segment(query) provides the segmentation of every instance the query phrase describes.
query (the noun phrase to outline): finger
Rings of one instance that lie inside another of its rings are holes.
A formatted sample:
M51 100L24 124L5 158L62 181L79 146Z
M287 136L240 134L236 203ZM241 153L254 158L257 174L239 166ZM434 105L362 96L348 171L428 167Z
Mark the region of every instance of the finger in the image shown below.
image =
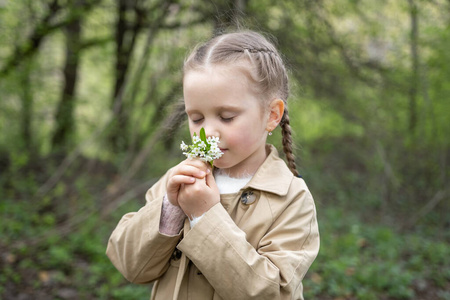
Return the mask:
M186 165L190 165L196 167L205 172L210 168L210 164L203 161L197 158L193 158L195 159L186 159L185 162Z
M196 166L184 164L182 165L180 165L174 173L174 175L178 175L191 176L198 178L204 178L206 174L206 170L201 169Z
M169 179L168 186L168 190L178 190L182 184L193 184L196 180L196 178L191 176L177 175L175 175Z

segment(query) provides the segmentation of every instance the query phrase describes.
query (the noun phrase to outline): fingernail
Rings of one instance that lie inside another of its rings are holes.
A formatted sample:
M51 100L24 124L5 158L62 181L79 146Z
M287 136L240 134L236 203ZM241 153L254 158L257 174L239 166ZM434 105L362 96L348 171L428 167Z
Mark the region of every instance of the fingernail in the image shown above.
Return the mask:
M189 182L194 182L195 180L194 176L193 178L192 176L189 180L191 181Z
M206 174L209 174L211 172L210 169L207 169L206 172Z

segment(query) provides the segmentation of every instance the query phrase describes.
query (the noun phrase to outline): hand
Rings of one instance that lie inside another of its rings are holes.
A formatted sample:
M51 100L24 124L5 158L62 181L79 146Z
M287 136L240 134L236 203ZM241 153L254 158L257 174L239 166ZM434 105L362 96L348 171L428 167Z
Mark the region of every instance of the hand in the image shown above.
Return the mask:
M179 205L191 221L194 217L198 217L202 215L215 205L220 202L220 194L217 186L214 179L212 172L209 172L204 179L196 179L194 183L190 184L186 184L182 185L179 192L178 201Z
M199 179L204 179L207 173L211 171L209 167L204 163L197 159L186 159L176 166L170 170L169 176L169 180L167 184L167 198L171 204L179 206L179 192L181 187L185 185L193 184Z

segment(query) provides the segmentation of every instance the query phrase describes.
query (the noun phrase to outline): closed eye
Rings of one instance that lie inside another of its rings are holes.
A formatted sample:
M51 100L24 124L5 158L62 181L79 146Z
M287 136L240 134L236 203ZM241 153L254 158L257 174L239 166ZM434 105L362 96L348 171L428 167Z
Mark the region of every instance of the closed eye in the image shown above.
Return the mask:
M227 118L223 117L220 117L223 122L230 122L234 119L234 115L233 117L225 117Z
M198 124L204 119L202 118L197 118L199 119L194 119L190 120L193 122L191 123Z

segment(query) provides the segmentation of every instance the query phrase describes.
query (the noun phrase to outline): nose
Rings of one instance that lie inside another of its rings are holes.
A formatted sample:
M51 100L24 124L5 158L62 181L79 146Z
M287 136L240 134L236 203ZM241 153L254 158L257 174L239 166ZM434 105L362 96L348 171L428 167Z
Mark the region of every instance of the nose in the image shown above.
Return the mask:
M220 137L220 131L216 125L212 124L204 124L205 133L207 137L213 136L221 138Z

